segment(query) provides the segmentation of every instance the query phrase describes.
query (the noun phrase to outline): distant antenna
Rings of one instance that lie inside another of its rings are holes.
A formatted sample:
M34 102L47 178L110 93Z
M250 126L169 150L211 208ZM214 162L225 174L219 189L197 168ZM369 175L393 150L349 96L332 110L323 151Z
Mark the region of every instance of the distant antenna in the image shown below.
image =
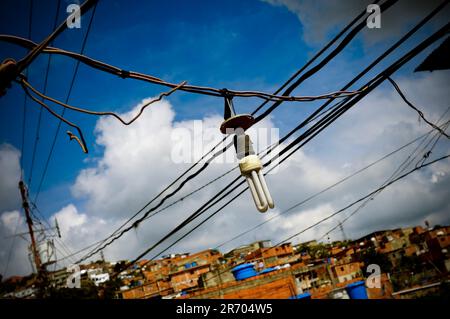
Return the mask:
M57 232L59 238L61 238L61 235L59 225L56 218L55 219L55 225Z
M339 223L339 227L342 234L343 241L347 241L347 239L346 235L344 231L344 227L341 221Z

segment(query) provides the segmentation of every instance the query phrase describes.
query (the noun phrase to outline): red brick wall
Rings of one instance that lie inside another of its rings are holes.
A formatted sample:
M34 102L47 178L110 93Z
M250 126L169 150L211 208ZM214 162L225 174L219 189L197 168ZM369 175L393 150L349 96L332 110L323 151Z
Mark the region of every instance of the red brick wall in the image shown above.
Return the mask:
M227 293L223 295L223 299L287 299L292 296L296 294L295 283L291 275L272 282L248 289L244 289L233 292Z

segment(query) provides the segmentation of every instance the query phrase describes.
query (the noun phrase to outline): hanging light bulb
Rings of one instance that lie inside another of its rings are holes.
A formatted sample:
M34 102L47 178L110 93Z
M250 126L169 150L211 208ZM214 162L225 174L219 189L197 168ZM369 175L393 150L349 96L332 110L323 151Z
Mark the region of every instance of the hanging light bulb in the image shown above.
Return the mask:
M270 208L274 208L274 202L268 189L262 170L262 165L258 156L256 155L249 135L245 134L245 130L249 128L254 122L252 115L244 114L236 115L231 99L231 98L225 95L225 111L224 116L225 120L222 124L220 130L225 134L235 133L234 139L234 143L241 173L245 178L247 182L257 209L261 212L266 212L270 206Z
M260 212L265 212L269 207L274 209L274 203L266 183L264 175L262 173L262 165L259 157L255 154L250 137L241 130L238 129L239 132L235 135L235 146L239 162L239 166L241 173L246 179L254 201L257 208Z

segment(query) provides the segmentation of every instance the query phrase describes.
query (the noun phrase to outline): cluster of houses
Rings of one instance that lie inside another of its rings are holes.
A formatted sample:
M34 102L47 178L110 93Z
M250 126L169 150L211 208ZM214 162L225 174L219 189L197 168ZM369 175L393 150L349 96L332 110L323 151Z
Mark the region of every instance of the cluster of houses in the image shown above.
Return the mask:
M450 226L427 229L415 227L373 232L357 240L336 242L328 244L312 241L295 245L288 243L274 246L267 240L242 246L224 254L217 250L211 249L191 254L187 253L168 255L156 260L141 260L128 269L119 274L120 289L116 293L116 297L125 299L162 298L166 299L185 298L299 298L303 296L310 298L350 298L349 287L362 282L368 298L404 298L413 297L423 289L438 289L440 284L448 282L450 271ZM103 262L80 266L81 288L88 283L101 286L110 280L116 264ZM48 274L52 287L66 287L70 274L65 268ZM34 296L32 287L25 287L2 297L30 297Z

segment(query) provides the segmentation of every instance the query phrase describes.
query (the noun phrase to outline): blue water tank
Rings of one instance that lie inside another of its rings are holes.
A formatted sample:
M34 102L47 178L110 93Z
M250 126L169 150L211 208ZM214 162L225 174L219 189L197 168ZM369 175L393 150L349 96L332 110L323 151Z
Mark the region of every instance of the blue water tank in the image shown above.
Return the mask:
M254 264L241 264L243 265L239 265L232 269L232 272L236 280L240 281L258 275L254 268Z
M311 299L311 294L307 292L294 296L293 296L288 299Z
M346 286L346 290L351 300L352 299L368 299L367 291L366 290L364 281L357 281Z

